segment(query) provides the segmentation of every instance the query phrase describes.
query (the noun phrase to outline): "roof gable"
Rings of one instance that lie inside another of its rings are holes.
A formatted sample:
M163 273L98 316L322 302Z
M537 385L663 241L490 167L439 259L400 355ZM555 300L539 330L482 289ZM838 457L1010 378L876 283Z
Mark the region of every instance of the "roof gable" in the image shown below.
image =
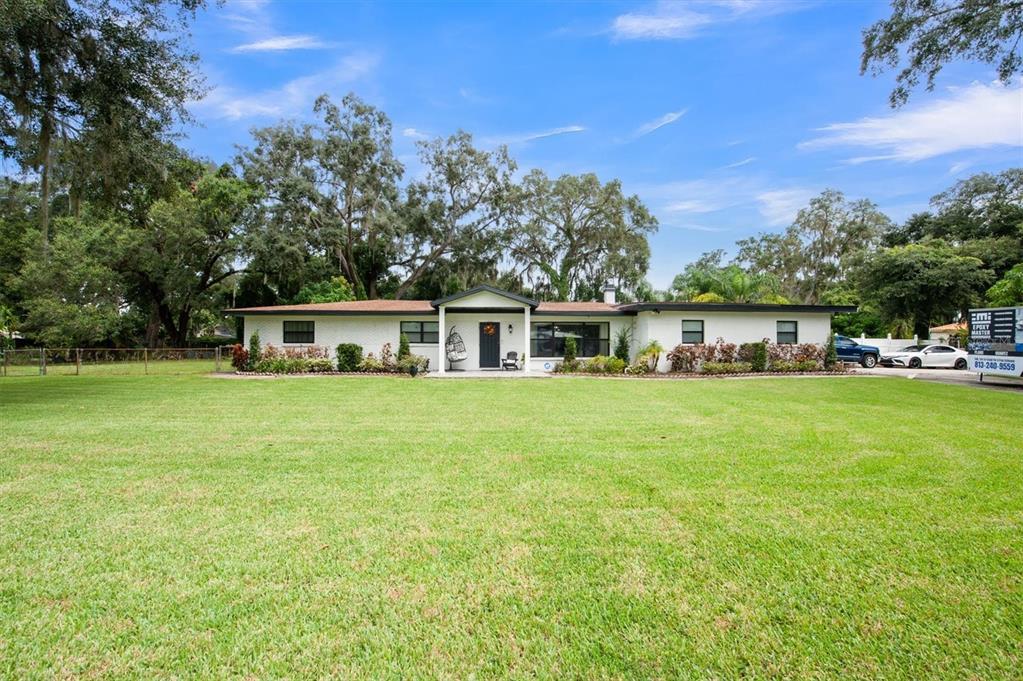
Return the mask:
M432 307L435 308L466 298L482 293L487 293L501 297L517 303L521 305L527 305L534 310L538 306L538 301L494 287L486 285L480 285L464 291L463 291L444 297L436 299L431 302Z

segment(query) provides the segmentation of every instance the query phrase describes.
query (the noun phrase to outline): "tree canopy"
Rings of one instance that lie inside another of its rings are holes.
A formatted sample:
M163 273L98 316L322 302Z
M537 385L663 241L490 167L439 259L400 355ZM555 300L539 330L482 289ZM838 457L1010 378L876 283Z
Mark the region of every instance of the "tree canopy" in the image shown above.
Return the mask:
M892 0L892 12L890 16L875 23L863 32L863 51L861 61L861 73L878 74L890 68L900 68L889 100L892 108L906 104L912 91L923 79L928 90L933 89L936 77L945 65L957 59L970 59L995 66L999 79L1007 83L1021 70L1021 39L1023 35L1023 0Z
M602 184L594 174L564 175L552 181L541 170L533 170L522 181L516 222L510 232L511 255L520 271L530 284L534 295L555 300L570 300L610 282L628 288L635 288L648 268L650 253L646 237L657 229L657 222L637 196L625 196L618 180Z

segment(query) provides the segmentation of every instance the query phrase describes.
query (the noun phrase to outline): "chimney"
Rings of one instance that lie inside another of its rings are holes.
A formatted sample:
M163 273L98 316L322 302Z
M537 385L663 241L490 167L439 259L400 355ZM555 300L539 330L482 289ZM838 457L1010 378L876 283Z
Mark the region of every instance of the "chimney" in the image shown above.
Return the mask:
M610 305L616 305L616 293L617 287L610 282L605 284L603 291L604 297L604 303Z

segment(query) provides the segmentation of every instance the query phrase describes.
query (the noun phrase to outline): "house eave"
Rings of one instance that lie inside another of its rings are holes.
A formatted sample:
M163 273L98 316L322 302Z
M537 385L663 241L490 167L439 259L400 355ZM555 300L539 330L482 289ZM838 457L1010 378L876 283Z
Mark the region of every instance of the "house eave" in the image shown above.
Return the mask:
M244 316L330 316L347 317L412 316L418 316L437 317L437 310L421 311L368 311L364 310L352 311L322 310L262 310L226 309L223 314L237 317Z
M858 308L854 306L830 305L766 304L732 303L661 302L650 303L632 303L620 305L619 309L625 312L635 313L648 311L657 313L664 312L756 312L781 313L804 313L835 314L856 312Z

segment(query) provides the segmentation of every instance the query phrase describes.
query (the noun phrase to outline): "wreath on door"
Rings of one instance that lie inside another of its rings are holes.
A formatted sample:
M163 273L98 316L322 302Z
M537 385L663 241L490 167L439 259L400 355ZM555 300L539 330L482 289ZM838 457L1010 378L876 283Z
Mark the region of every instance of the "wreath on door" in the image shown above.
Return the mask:
M489 336L493 336L496 332L496 325L489 323L484 325L483 330L485 335Z

